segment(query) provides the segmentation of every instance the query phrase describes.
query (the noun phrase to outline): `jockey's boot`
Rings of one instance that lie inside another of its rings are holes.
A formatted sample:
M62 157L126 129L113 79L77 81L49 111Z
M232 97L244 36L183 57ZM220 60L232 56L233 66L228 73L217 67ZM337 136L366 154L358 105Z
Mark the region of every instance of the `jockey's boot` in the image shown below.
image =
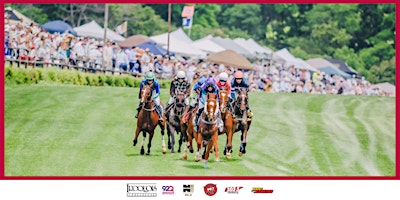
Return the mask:
M253 112L249 109L248 108L247 113L248 118L252 118L253 114L254 116Z
M160 106L160 110L158 114L159 114L159 119L158 120L159 122L163 122L164 121L163 117L164 116L163 111L163 110Z
M198 131L199 118L201 113L199 110L197 110L195 119L195 123L194 128L195 132L199 132Z
M136 108L137 112L135 116L135 118L138 118L138 115L141 109L142 108L140 104L139 105L137 109Z
M167 105L165 107L165 112L169 112L170 108L173 104L171 103L172 104L167 103Z

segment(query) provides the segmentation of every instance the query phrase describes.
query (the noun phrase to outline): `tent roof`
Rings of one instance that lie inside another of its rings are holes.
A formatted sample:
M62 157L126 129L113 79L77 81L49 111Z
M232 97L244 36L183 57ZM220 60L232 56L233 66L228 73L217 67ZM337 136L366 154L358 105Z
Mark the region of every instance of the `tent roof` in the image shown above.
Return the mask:
M62 33L66 32L70 33L75 36L77 36L77 32L72 28L72 26L65 22L60 20L53 20L55 21L50 21L40 26L44 29L50 33L54 33L57 32Z
M321 67L323 68L319 68L319 70L325 72L325 73L334 75L341 76L345 78L351 78L351 75L344 72L334 67Z
M311 71L317 71L315 68L308 63L303 60L299 58L294 57L286 48L284 48L280 50L273 53L272 60L283 63L287 66L293 65L295 68L302 69L307 69Z
M121 47L124 48L131 48L131 47L139 45L149 41L151 41L151 39L144 35L138 34L129 37L117 44Z
M325 58L325 60L326 60L336 65L337 65L338 68L343 71L350 74L357 74L355 75L359 74L358 72L349 66L348 66L346 62L342 60L329 58Z
M11 8L12 7L7 7L6 9L5 7L5 12L8 11L10 11L20 19L14 21L14 20L10 20L14 22L10 22L13 24L15 24L21 22L25 25L28 25L35 22L33 21L29 18L24 15L16 10Z
M182 55L180 56L197 57L202 58L206 56L205 52L197 48L190 43L187 43L179 39L172 35L170 35L169 46L169 50L175 52L175 54ZM168 44L168 35L169 34L166 33L162 34L150 37L150 39L154 41L158 44L163 46L165 49Z
M94 20L90 22L85 24L78 27L76 27L73 29L77 32L78 36L87 37L91 37L101 39L105 38L104 37L104 28L103 28L97 23ZM109 29L107 29L107 39L110 40L118 42L123 41L125 38L121 36L113 31Z
M392 84L387 82L383 82L385 83L380 83L373 85L377 87L382 91L386 93L388 93L392 96L395 96L396 92L396 88L395 85Z
M241 38L237 38L233 40L236 43L247 50L248 51L253 54L272 54L273 52L272 50L268 49L265 48L260 45L251 38L246 40L247 39Z
M213 37L215 38L211 38L210 40L216 43L226 49L231 50L232 50L243 56L248 57L252 57L252 56L251 52L248 51L239 45L234 42L234 41L229 38Z
M201 39L193 42L192 45L204 51L214 53L218 52L223 51L226 49L222 47L214 42L210 40L202 39Z
M322 58L312 58L307 60L306 61L306 62L315 68L319 68L330 67L337 67L334 64Z
M191 43L193 42L187 34L180 28L170 33L170 35L171 35L176 38L186 43Z
M224 64L224 65L242 69L253 69L253 67L251 63L244 57L232 50L226 50L224 51L212 54L205 58L206 61L211 62L218 64Z
M149 41L142 43L136 46L142 49L144 49L149 48L150 52L154 55L166 55L166 49L165 49L159 45L152 41ZM174 54L170 52L171 55L175 55Z

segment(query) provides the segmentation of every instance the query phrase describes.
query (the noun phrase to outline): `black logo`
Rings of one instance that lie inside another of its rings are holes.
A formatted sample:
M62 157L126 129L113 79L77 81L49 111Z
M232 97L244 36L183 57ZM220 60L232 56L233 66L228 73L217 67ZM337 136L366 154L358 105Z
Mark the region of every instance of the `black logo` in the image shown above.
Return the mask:
M192 196L192 195L194 191L194 186L193 184L187 185L184 184L183 187L183 192L185 196Z
M156 183L128 183L127 186L127 197L157 197L157 188Z

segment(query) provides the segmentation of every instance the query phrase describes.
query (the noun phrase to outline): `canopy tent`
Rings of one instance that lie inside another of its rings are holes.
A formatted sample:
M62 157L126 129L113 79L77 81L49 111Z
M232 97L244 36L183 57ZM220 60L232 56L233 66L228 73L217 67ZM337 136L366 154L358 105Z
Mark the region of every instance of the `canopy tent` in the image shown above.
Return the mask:
M256 57L260 57L260 59L264 55L271 57L273 52L273 51L269 49L269 50L261 46L256 42L252 39L249 39L247 40L243 38L237 38L233 40L236 43L240 46L244 48L249 52Z
M50 21L42 25L41 24L41 28L45 29L47 31L52 34L56 32L61 33L67 32L75 36L77 36L78 35L74 29L73 30L72 26L65 22L60 20L56 20L54 21Z
M136 46L142 49L144 49L148 48L153 55L165 55L167 54L167 50L162 47L154 42L152 41L148 41L146 42L145 42ZM170 52L170 55L174 56L174 53Z
M91 37L99 39L104 39L104 28L103 28L97 23L93 20L93 21L75 28L74 29L77 33L78 36L87 37ZM106 35L107 39L112 41L119 42L125 40L125 38L113 31L109 29L107 29Z
M328 74L339 76L343 77L344 78L351 78L351 75L344 72L334 67L324 67L317 69Z
M334 64L322 58L312 58L305 61L307 62L307 63L317 69L319 68L330 67L337 67Z
M374 85L374 86L379 88L380 90L381 91L386 93L390 96L395 96L396 94L396 89L395 85L392 84L387 82L383 82L385 83L379 83Z
M175 54L182 55L180 56L190 57L203 58L206 56L206 52L203 51L195 47L191 44L183 41L175 37L170 35L169 42L169 50L175 52ZM150 37L150 39L154 41L158 44L163 46L166 50L167 49L168 43L168 34L162 34Z
M308 63L301 59L295 57L285 48L275 52L272 56L272 60L279 63L283 63L285 66L289 66L293 65L295 68L300 69L306 69L312 71L317 71L314 67L308 64Z
M215 38L210 38L210 40L216 43L222 47L228 50L232 50L243 56L250 58L254 57L251 53L239 45L237 44L232 40L228 38L214 37Z
M246 58L232 50L226 50L224 51L212 54L205 58L206 61L218 64L224 64L224 65L236 68L249 70L253 69L253 67L249 60L246 59Z
M226 49L217 44L212 41L208 39L201 39L193 42L192 45L202 50L210 53L214 53L226 50Z
M170 37L172 35L174 37L186 43L191 43L193 42L187 34L180 28L170 33Z
M24 25L28 25L32 23L34 23L31 19L22 14L16 10L11 8L12 7L8 7L4 9L5 13L4 20L5 24L16 24L20 23Z
M348 66L346 62L342 60L329 58L325 58L325 60L326 60L336 65L334 66L345 72L351 75L356 75L356 76L360 74L355 70L349 66Z
M129 37L117 44L121 47L124 48L129 48L142 44L146 42L151 41L151 39L144 35L138 34Z

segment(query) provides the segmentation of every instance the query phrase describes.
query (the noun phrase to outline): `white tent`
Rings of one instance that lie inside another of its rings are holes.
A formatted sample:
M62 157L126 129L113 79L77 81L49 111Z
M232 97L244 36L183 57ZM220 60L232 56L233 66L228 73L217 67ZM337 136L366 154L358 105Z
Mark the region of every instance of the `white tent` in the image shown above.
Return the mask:
M190 43L185 42L185 41L180 39L175 36L170 34L169 41L169 50L179 55L189 57L204 58L207 54L203 51L194 46ZM162 34L150 37L150 39L167 49L168 43L168 33L163 33L165 34Z
M202 50L207 52L214 53L220 52L226 50L226 49L217 44L212 41L211 40L202 38L202 39L197 40L192 43L192 45Z
M99 39L103 39L104 37L104 29L98 24L94 21L91 21L91 22L78 27L76 27L73 29L77 32L78 36L87 37L91 37ZM109 29L107 29L107 39L117 42L121 42L121 41L125 40L125 38L113 31Z
M177 30L170 33L170 37L172 35L174 37L186 43L191 43L193 42L187 34L186 36L186 33L180 28L178 29Z
M248 58L254 57L254 55L253 55L247 50L234 42L232 39L228 38L214 37L215 38L211 38L210 40L216 43L224 48L228 50L232 50L239 54Z
M293 65L295 68L302 69L307 69L313 71L317 71L317 69L316 69L309 64L303 60L299 58L294 57L286 48L284 48L280 50L273 53L272 60L279 63L283 63L285 66L289 66Z
M258 58L263 58L267 57L270 58L273 52L272 50L263 47L256 42L253 39L249 39L247 40L243 38L237 38L233 40L234 42L245 49L249 52L254 56Z

